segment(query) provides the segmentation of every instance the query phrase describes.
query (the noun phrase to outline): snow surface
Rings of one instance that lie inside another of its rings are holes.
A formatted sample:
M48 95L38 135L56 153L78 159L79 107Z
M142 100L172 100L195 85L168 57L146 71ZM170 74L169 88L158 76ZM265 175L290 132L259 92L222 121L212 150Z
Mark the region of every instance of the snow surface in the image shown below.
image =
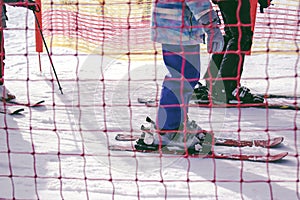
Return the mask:
M158 97L162 79L166 73L161 60L144 62L106 57L102 58L97 55L81 55L70 49L56 48L49 46L52 53L52 57L64 94L60 93L46 53L42 54L42 72L39 71L38 58L35 49L33 24L34 20L32 13L24 9L9 7L9 29L5 31L6 53L6 86L16 95L19 101L29 102L45 99L45 107L25 109L24 115L15 117L4 115L0 115L0 199L95 199L120 199L124 200L143 199L251 199L256 200L279 199L300 199L299 186L300 161L299 156L299 115L298 111L282 110L271 110L250 108L240 109L222 109L190 108L190 118L196 120L199 125L205 129L215 131L216 136L250 138L265 138L279 136L285 136L284 142L280 147L268 151L275 153L288 150L289 156L277 163L264 163L190 158L123 152L111 152L107 150L108 145L116 143L113 138L118 133L138 134L140 126L148 115L155 118L156 109L137 104L137 96ZM243 84L260 93L270 93L300 96L299 75L299 54L271 54L250 55L246 59ZM265 152L269 150L256 147L250 148L232 148L216 147L217 150L233 152ZM203 72L210 57L204 52L201 59ZM13 109L19 106L12 106L8 109Z

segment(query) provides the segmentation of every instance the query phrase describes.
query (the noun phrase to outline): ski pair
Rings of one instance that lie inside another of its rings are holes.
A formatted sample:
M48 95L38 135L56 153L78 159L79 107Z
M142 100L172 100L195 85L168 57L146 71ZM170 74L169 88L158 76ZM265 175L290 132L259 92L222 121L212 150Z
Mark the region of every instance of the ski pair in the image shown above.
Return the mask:
M133 145L131 142L130 145L125 146L123 145L127 143L121 143L117 145L112 145L108 148L113 151L126 151L147 153L164 154L173 154L179 156L184 156L208 158L223 159L245 160L250 161L271 162L280 160L289 154L287 152L277 153L272 155L268 153L264 154L260 153L261 154L248 154L224 153L215 151L211 152L211 144L203 144L205 149L205 145L210 149L201 152L201 153L177 146L171 145L164 146L159 148L146 145ZM277 137L272 139L262 140L244 140L242 141L233 139L219 138L214 138L215 145L220 145L236 147L255 146L268 148L277 146L282 143L284 137ZM138 140L141 136L135 136L127 134L119 134L114 138L118 141L133 141ZM145 120L155 126L155 122L148 117ZM142 129L144 132L145 130L143 127Z
M277 137L265 139L252 139L244 140L228 138L216 137L214 139L214 145L226 146L237 147L254 147L252 146L258 147L271 148L275 147L279 145L283 142L284 138L285 137ZM137 135L123 134L118 134L115 136L115 140L120 141L134 141L138 140L141 136ZM148 122L154 126L155 127L156 127L155 123L150 117L146 117L146 122ZM141 130L146 132L150 130L147 130L142 124L141 129ZM215 134L210 134L213 135Z
M252 146L258 147L271 148L275 147L279 145L283 142L284 138L282 137L276 137L268 139L258 139L242 140L226 138L220 138L216 137L215 139L214 137L214 145L226 146L239 147L254 147ZM118 134L115 136L115 140L120 141L135 141L139 139L141 137L137 135L123 134Z
M247 161L260 162L274 162L279 161L288 155L288 152L283 152L275 154L268 154L270 153L262 154L258 154L252 153L254 154L224 153L214 151L209 154L190 154L190 153L186 151L173 149L172 147L165 147L157 150L153 150L147 149L148 150L140 149L136 149L134 146L130 145L125 146L123 145L110 145L109 148L112 151L118 151L135 152L146 153L159 154L159 158L162 155L167 155L179 157L183 157L204 158L220 159L239 160Z

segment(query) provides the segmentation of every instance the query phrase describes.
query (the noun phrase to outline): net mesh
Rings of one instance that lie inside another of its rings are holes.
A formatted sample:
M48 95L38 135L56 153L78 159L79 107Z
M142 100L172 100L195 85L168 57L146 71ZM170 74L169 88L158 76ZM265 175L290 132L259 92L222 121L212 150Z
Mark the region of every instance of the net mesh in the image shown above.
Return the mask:
M153 54L160 47L154 48L150 38L150 32L151 6L152 2L147 0L127 1L86 1L82 0L70 1L65 0L56 2L48 1L43 1L43 17L45 34L53 46L71 47L83 52L92 53L101 45L105 45L105 53L115 55L126 54ZM299 47L296 41L300 40L298 20L299 16L298 2L293 0L289 0L283 3L277 3L270 9L266 9L264 14L257 14L254 38L253 53L267 52L286 52L293 53L298 51ZM202 46L203 53L206 47Z
M149 30L151 9L151 1L138 1L134 2L114 1L64 1L52 4L46 1L43 2L44 11L43 20L45 24L45 35L48 36L54 35L48 38L54 46L70 47L82 52L91 53L96 53L100 54L103 52L94 52L100 46L104 46L106 55L117 56L121 54L140 54L153 53L154 51L153 46L150 40Z
M285 138L284 143L274 149L255 147L215 147L219 151L238 154L245 153L266 155L288 151L289 155L279 162L274 163L195 158L180 154L176 155L168 155L161 153L146 153L114 151L109 150L110 145L134 146L135 141L117 142L114 137L120 133L132 136L140 136L140 127L144 122L147 115L155 117L157 113L157 101L160 95L162 81L166 72L162 59L160 46L150 41L151 0L128 1L114 0L42 0L43 32L65 94L61 96L46 53L41 55L43 73L38 71L39 60L35 52L34 37L34 18L31 12L15 8L9 8L9 26L5 30L6 66L5 79L7 87L17 94L17 101L32 105L38 100L46 100L42 107L31 107L27 105L19 105L3 104L4 108L12 111L18 108L25 108L23 115L15 116L0 114L0 199L175 199L300 199L299 188L300 161L299 154L299 78L300 4L298 0L278 1L263 13L257 13L252 56L247 56L242 81L256 91L265 94L279 94L287 97L275 99L275 103L293 106L295 110L283 109L234 108L214 109L210 107L204 108L198 105L191 105L189 113L203 129L216 131L216 136L221 137L252 140L256 138L265 139L281 136ZM210 56L206 53L206 45L201 45L201 65L205 69L208 64ZM137 97L149 98L155 102L148 105L137 103Z

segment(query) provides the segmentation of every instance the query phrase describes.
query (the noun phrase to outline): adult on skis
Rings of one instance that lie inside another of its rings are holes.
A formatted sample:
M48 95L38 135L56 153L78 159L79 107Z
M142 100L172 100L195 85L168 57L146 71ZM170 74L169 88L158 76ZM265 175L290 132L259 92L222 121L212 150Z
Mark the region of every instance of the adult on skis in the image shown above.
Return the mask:
M221 32L218 26L219 19L209 0L158 0L153 4L151 35L154 42L161 43L164 63L169 72L165 77L162 87L161 94L155 127L151 134L151 140L147 135L152 130L146 131L146 136L137 141L136 148L147 148L147 146L156 147L167 145L172 142L179 143L189 149L195 149L196 145L201 145L201 142L205 136L202 132L200 127L194 121L190 121L187 116L188 112L188 104L194 89L200 77L200 48L199 44L202 43L206 33L208 38L207 45L208 52L218 52L222 51L224 42Z
M225 103L263 103L264 99L263 98L250 93L249 89L240 85L240 80L242 75L244 62L245 54L250 51L252 44L253 33L251 21L251 15L250 0L212 0L213 3L217 4L221 12L225 27L224 32L225 30L224 41L225 43L223 53L213 54L207 70L204 76L206 80L206 87L200 84L196 87L195 92L196 97L200 100L208 100L208 92L211 96L213 101ZM259 0L260 8L266 8L270 6L270 0Z
M6 27L6 22L8 18L6 14L6 4L14 6L26 7L31 10L35 11L39 11L38 5L32 0L1 0L0 3L0 11L2 14L2 20L0 20L0 95L2 95L2 98L7 99L16 99L15 95L11 94L4 84L4 68L5 64L4 61L5 57L4 40L4 35L3 31Z

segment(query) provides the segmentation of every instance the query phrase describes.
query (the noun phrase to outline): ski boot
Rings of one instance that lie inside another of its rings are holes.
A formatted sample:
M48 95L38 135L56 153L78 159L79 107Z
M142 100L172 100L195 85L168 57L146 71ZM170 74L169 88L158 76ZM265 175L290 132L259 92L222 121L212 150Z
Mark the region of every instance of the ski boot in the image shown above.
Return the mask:
M183 126L183 124L181 129L182 131L181 135L185 136L184 141L186 141L186 146L189 154L194 155L192 154L197 154L206 155L211 153L212 149L213 138L213 134L201 129L194 120L190 120L188 119L186 123L186 131L183 130L185 130ZM185 134L183 133L186 132Z
M153 128L146 128L143 124L141 127L142 132L141 136L136 142L135 147L137 150L154 151L158 150L159 148L163 148L169 144L172 140L173 136L174 138L175 133L168 132L162 131L158 131L152 127Z
M262 97L251 93L249 88L243 87L244 86L237 88L232 91L232 94L231 99L228 100L228 103L233 104L241 103L246 104L257 104L264 103L264 98Z
M146 128L143 124L141 128L143 132L140 138L136 142L135 148L138 150L149 151L154 151L159 150L166 151L170 151L171 147L177 153L181 153L186 154L186 150L190 154L201 154L206 155L210 153L211 151L213 137L211 133L203 130L197 125L195 121L191 121L187 120L185 128L183 123L178 130L161 130L157 131L155 124L150 118L147 118L148 123L150 120L151 128Z
M192 99L197 100L197 103L202 104L208 104L209 102L209 90L206 86L202 85L199 81L198 83L194 89L194 91L192 95Z

